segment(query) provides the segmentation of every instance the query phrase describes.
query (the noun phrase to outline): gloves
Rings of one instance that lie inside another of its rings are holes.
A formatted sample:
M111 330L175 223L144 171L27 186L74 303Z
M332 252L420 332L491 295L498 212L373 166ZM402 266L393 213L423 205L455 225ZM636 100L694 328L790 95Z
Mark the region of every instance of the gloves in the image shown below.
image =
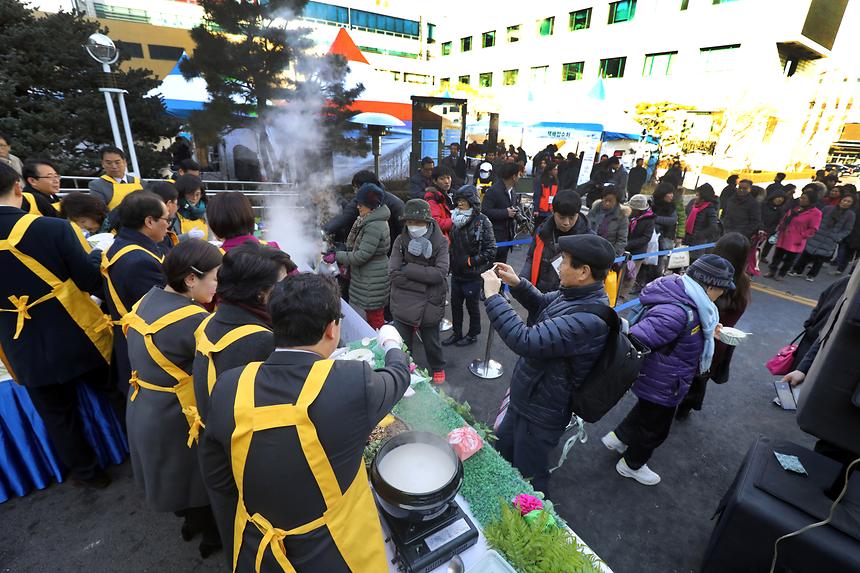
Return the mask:
M188 237L194 239L205 239L206 235L204 231L198 228L194 228L189 230L187 234Z
M336 252L332 251L328 251L330 252L325 253L322 260L328 264L332 264L336 262Z
M432 254L432 243L427 239L423 237L411 239L406 250L414 256L422 256L429 259Z
M377 337L377 341L386 353L393 348L401 348L403 341L402 337L394 326L390 325L384 325L378 330Z

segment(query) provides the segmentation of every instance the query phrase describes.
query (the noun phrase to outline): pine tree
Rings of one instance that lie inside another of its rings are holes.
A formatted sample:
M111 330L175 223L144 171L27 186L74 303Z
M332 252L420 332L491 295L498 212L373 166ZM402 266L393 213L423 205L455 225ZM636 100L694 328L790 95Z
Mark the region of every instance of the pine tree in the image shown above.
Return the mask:
M101 66L91 59L83 47L89 35L96 32L109 33L108 29L99 29L98 22L86 19L79 14L62 13L39 15L20 2L0 0L0 35L4 40L4 48L0 53L0 130L10 138L14 154L23 159L40 157L54 160L63 175L94 175L99 167L98 149L113 140L103 95L97 89L103 80ZM155 150L161 139L176 136L179 123L167 114L159 97L145 97L159 82L148 69L121 71L115 65L117 85L128 91L126 101L140 166L144 176L156 176L159 168L169 164L169 154Z
M316 98L321 102L318 121L325 146L305 159L316 164L321 156L327 157L330 166L332 152L362 155L368 152L365 138L349 138L344 133L348 117L353 114L348 108L363 89L361 85L348 89L342 84L348 70L345 60L339 56L317 56L312 53L313 44L307 28L288 25L304 8L308 0L271 0L267 2L252 0L199 0L205 12L204 23L190 31L196 47L192 56L179 65L185 78L204 77L212 98L202 110L191 114L190 125L195 133L216 137L227 129L245 127L257 130L262 166L270 180L280 180L285 166L275 152L264 125L294 103Z

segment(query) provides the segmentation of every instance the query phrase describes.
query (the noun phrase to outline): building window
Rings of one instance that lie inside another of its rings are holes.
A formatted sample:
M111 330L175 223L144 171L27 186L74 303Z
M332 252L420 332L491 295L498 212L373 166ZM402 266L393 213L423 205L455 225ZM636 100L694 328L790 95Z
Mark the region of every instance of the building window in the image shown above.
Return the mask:
M635 14L636 0L622 0L620 1L610 3L608 24L618 23L632 20Z
M356 28L364 29L372 32L417 38L419 37L420 25L418 21L410 20L383 15L356 9L350 9L351 25Z
M683 11L688 9L689 0L681 0L681 5L680 10Z
M626 61L626 57L615 58L601 59L599 69L599 77L604 78L623 78Z
M731 3L736 1L738 0L712 0L712 4L715 5Z
M114 41L120 54L133 58L143 58L143 49L141 43L119 41Z
M590 23L592 11L592 8L587 8L570 13L569 30L572 31L586 29L590 28Z
M729 45L703 48L699 51L702 59L702 69L707 72L714 72L730 70L735 67L738 51L739 53L740 44Z
M458 84L470 85L470 75L462 75L458 77Z
M664 52L666 53L646 54L643 70L643 77L652 77L667 76L671 75L671 70L672 64L678 52Z
M448 90L450 87L450 78L441 78L440 81L440 87L445 90Z
M487 88L492 87L492 77L493 75L491 71L487 73L479 73L479 86Z
M531 68L531 83L534 85L538 85L545 84L547 79L548 72L549 66L537 66Z
M582 78L584 66L584 61L576 62L564 63L562 67L562 81L570 81L581 80Z
M428 22L427 27L427 40L428 44L431 43L435 43L435 35L436 25Z
M302 17L331 23L342 24L349 24L348 8L324 3L321 2L309 1L303 10Z
M513 69L511 70L504 70L503 75L503 84L506 86L511 86L516 85L518 76L518 69Z
M149 54L151 59L177 61L182 55L185 50L181 47L158 45L149 44Z
M428 85L426 84L431 84L431 77L428 75L412 73L404 73L404 82L410 83L421 84Z
M452 42L448 41L450 42L443 42L441 45L441 55L446 56L451 54Z
M487 48L495 46L495 31L490 31L482 34L482 48Z
M538 33L541 36L548 36L553 34L554 28L554 16L546 18L537 21Z
M506 34L506 39L508 43L519 42L520 25L516 25L507 27Z
M472 36L461 38L460 44L461 48L461 52L469 52L472 48Z

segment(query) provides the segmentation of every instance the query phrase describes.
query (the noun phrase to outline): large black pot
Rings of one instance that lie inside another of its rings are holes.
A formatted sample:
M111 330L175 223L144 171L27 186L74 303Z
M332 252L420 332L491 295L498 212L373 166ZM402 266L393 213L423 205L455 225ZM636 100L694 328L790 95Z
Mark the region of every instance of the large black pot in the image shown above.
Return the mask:
M379 504L385 512L393 517L414 522L428 521L438 516L446 510L450 501L454 498L462 485L464 472L462 463L452 447L442 438L429 432L409 431L391 437L380 447L371 465L370 479ZM410 443L422 443L431 445L446 453L455 464L455 471L448 482L437 490L421 494L403 492L385 481L380 474L378 466L382 459L391 451L399 446Z

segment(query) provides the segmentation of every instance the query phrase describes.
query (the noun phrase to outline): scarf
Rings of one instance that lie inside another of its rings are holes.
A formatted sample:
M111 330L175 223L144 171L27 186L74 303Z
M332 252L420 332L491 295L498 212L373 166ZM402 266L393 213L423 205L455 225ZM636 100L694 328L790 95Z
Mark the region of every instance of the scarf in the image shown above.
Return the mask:
M639 221L647 216L653 216L653 212L650 207L640 215L630 221L629 232L631 235L635 230Z
M451 215L452 222L455 228L462 228L467 224L473 213L473 209L471 209L464 211L458 208L453 211Z
M245 311L261 320L264 324L271 329L273 325L271 316L265 305L261 304L257 305L252 305L239 302L232 302L228 303Z
M714 332L719 320L719 313L717 307L708 297L704 288L687 275L682 275L682 282L686 293L692 300L695 304L704 338L704 344L700 360L700 372L707 372L710 368L713 357L715 345L714 336Z
M179 209L180 213L185 219L196 220L203 218L206 212L206 202L201 199L196 206L185 200L185 204Z
M695 223L697 219L698 214L712 204L709 202L701 202L693 205L690 213L687 219L685 226L685 230L687 235L692 235L694 232Z
M346 245L349 249L353 249L355 246L356 240L359 233L365 222L366 216L358 216L351 228L347 238Z

